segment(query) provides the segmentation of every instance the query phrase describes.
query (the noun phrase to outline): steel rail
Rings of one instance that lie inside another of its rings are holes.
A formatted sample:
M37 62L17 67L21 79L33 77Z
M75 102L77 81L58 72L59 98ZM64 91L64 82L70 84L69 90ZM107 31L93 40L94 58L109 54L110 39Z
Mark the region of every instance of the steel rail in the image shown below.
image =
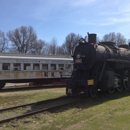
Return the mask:
M64 97L59 97L54 99L50 99L41 101L31 103L20 105L7 108L0 109L0 112L5 112L3 111L11 110L23 107L30 106L36 104L45 103L54 101L70 98L66 96L62 96Z
M59 105L54 106L52 107L41 109L36 111L30 112L26 114L24 114L17 116L9 118L2 120L0 120L0 124L8 122L15 119L19 119L30 116L40 113L51 110L55 110L65 106L67 105L71 105L75 103L83 101L84 100L79 99L81 100L77 100L72 102L66 103Z
M67 85L52 85L48 86L50 85L46 86L44 86L38 85L40 86L36 86L30 87L32 86L28 87L30 86L26 87L9 87L3 88L0 92L5 92L12 91L16 91L27 90L31 90L44 89L58 88L62 88L66 86Z

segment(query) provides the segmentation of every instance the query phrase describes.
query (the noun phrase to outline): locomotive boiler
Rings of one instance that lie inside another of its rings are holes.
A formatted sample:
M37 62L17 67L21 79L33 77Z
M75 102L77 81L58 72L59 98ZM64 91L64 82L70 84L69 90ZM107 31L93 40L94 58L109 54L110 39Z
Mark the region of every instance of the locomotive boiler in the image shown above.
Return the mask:
M115 91L116 90L121 91L124 89L128 90L130 87L130 52L129 45L125 45L125 44L118 46L116 46L116 43L112 42L102 42L96 43L96 34L89 34L88 32L88 42L86 42L86 40L82 38L79 41L79 45L76 47L73 55L74 67L71 77L72 78L67 81L66 94L69 95L73 95L75 96L79 94L83 93L87 96L89 95L93 97L95 97L97 93L98 90L103 91L107 91L110 93L114 93Z

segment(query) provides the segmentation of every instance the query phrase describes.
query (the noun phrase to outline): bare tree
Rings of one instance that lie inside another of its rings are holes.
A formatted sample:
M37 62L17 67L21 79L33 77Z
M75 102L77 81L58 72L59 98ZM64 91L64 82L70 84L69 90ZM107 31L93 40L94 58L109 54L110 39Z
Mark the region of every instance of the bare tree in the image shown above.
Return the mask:
M101 41L109 41L114 42L117 44L115 45L126 44L126 39L121 33L117 33L113 32L112 33L106 34L103 36L103 40Z
M15 51L21 53L28 53L33 45L34 44L36 43L37 36L34 30L30 25L29 27L23 26L19 27L21 28L17 28L13 31L9 31L7 34L7 36L12 43L13 49Z
M117 45L126 44L126 39L122 34L118 33L116 35L116 41Z
M130 44L130 39L128 39L127 43Z
M116 38L116 36L115 32L111 32L113 33L105 34L103 37L103 41L109 41L114 42Z
M57 42L56 38L53 38L48 47L48 54L55 54L56 56L57 52Z
M64 53L68 55L72 55L76 46L78 45L78 40L82 37L78 34L77 36L75 33L71 33L67 35L64 43L62 46L63 50L64 48Z
M41 40L38 40L34 43L32 45L30 51L30 53L39 54L43 53L43 49L46 44L45 41L44 41L40 39Z
M2 52L6 50L8 46L8 41L4 33L5 32L0 31L0 52Z
M45 44L42 49L42 54L48 55L49 53L49 45L50 47L49 43L45 43Z
M62 46L58 46L57 49L57 54L60 55L65 55L64 48Z

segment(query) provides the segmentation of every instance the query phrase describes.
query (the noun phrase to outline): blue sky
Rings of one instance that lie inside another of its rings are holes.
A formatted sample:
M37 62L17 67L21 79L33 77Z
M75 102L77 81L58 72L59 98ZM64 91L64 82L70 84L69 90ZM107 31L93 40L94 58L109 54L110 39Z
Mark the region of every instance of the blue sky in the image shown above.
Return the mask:
M125 38L130 39L130 1L128 0L0 0L0 30L6 33L10 30L13 30L22 26L32 26L35 30L39 39L41 39L47 42L51 42L52 38L56 38L59 46L60 45L65 41L65 38L69 33L74 32L75 34L79 34L83 36L84 38L87 33L87 32L92 33L96 33L100 40L105 34L112 32L118 33L119 31Z

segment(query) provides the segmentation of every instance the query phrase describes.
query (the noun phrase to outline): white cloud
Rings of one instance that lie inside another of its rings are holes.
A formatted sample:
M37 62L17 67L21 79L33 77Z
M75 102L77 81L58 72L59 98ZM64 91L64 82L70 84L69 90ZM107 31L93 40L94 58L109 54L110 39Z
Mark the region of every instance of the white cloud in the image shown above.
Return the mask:
M96 7L96 9L91 10L90 11L91 7L88 8L89 12L86 11L82 16L82 18L74 22L81 25L87 25L85 26L89 25L92 26L90 25L97 26L107 26L114 25L114 23L116 27L116 24L122 24L122 23L126 24L130 22L130 4L129 0L128 2L121 1L123 2L119 1L114 1L113 4L111 0L109 2L110 2L108 6L107 6L105 2L100 5ZM102 0L99 0L98 2L100 1L100 4ZM85 17L83 19L83 15L87 17ZM108 2L106 3L108 4Z

